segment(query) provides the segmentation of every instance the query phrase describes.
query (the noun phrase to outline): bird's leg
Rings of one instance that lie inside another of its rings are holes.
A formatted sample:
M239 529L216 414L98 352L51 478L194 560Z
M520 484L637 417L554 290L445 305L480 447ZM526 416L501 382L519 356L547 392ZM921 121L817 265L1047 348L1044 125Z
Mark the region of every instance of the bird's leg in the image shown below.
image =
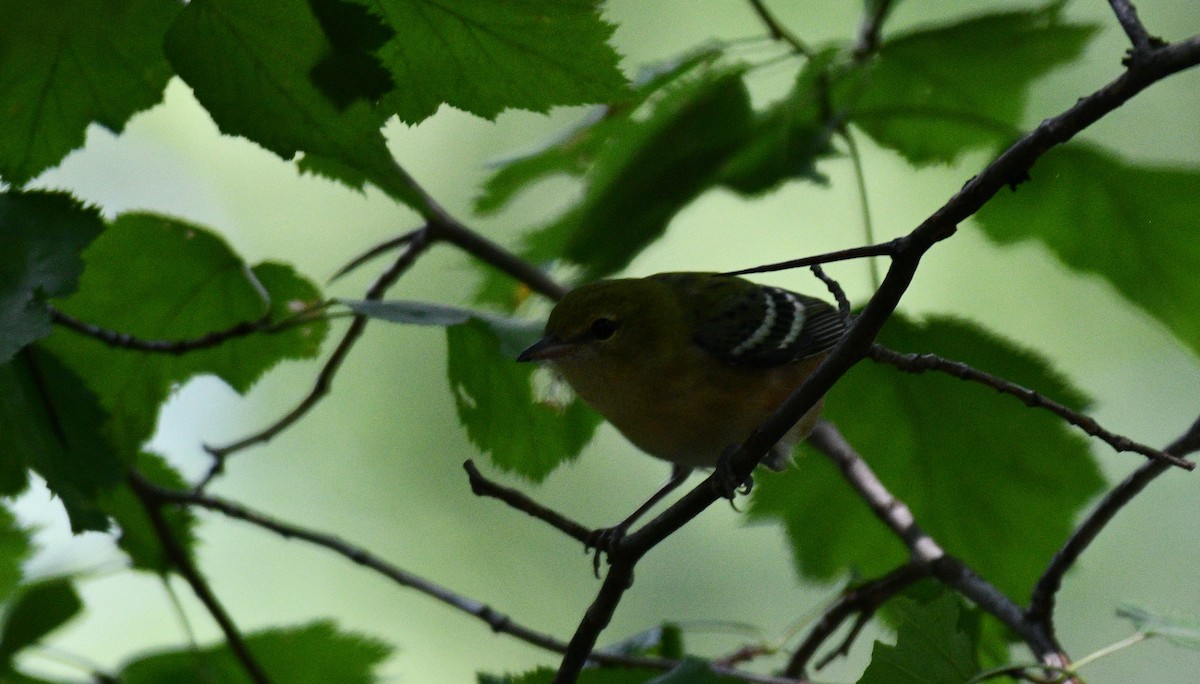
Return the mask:
M635 522L667 495L681 485L690 474L692 469L678 464L672 464L671 474L668 480L650 497L631 514L615 526L607 528L600 528L595 530L590 534L585 543L585 549L596 551L593 561L594 571L598 578L601 553L610 553L625 535L631 525Z
M729 500L732 506L734 497L738 494L748 494L753 486L753 476L748 476L743 480L739 481L733 471L732 458L738 448L734 446L730 446L723 452L714 469L714 487L718 495Z

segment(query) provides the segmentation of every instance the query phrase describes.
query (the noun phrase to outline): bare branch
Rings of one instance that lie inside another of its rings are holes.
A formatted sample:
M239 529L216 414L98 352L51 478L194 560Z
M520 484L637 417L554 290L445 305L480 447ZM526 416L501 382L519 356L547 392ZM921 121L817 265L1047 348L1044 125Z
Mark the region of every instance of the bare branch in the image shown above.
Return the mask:
M749 0L750 4L760 19L767 28L771 39L785 41L796 54L807 56L811 56L811 51L798 37L779 22L765 5L764 0Z
M486 478L478 469L471 459L462 464L468 475L472 490L476 495L495 498L518 510L522 511L533 517L543 521L567 535L587 545L592 532L590 529L534 501L523 493L511 488L505 487Z
M1133 47L1131 58L1136 59L1142 53L1147 52L1156 47L1162 46L1164 42L1160 39L1150 35L1138 16L1136 9L1129 0L1109 0L1110 5L1118 21L1128 37Z
M136 473L131 473L128 479L131 488L143 505L155 533L162 545L165 553L171 564L188 583L220 628L231 651L252 680L258 684L269 684L270 680L251 653L240 632L203 577L193 564L186 551L175 537L162 515L161 508L164 500L157 495L160 489Z
M870 350L870 356L873 360L891 365L907 372L918 374L930 371L938 371L960 379L985 385L1001 393L1016 397L1028 406L1048 410L1091 436L1096 437L1110 445L1114 450L1134 452L1190 471L1196 467L1194 463L1112 432L1104 428L1094 419L1031 390L1004 379L974 368L962 362L948 360L934 354L901 353L879 344L874 344Z
M366 263L381 255L404 246L425 230L425 226L380 243L357 256L340 268L330 277L328 282L332 283Z
M571 684L576 681L594 648L599 635L608 625L625 591L633 584L633 569L636 559L618 557L614 559L610 553L611 562L608 572L596 597L585 613L570 642L553 680L553 684Z
M286 539L295 539L327 549L404 587L413 589L457 610L480 620L496 633L506 634L534 646L563 654L567 649L567 644L547 634L525 626L487 604L469 598L401 568L379 557L362 547L356 546L334 535L313 530L279 520L231 501L210 495L168 489L146 482L143 487L158 502L207 509L266 530ZM626 667L643 667L668 671L679 664L676 660L597 652L589 656L590 661L609 666ZM744 672L732 667L713 666L717 674L756 684L792 684L790 680Z
M772 272L860 258L878 256L894 256L904 249L904 237L889 242L852 248L796 259L727 272L722 275L737 276L751 274Z
M829 291L834 297L844 324L848 327L851 323L852 313L851 305L844 291L838 282L834 279L826 274L823 268L818 265L813 265L811 268L812 273L825 284Z
M1042 625L1049 635L1054 633L1053 613L1055 605L1055 598L1066 572L1076 563L1081 555L1117 514L1154 479L1169 469L1165 461L1150 461L1143 464L1107 494L1075 529L1070 537L1055 555L1033 589L1030 605L1026 613L1030 621ZM1184 434L1166 447L1166 451L1179 457L1200 451L1200 418L1198 418Z
M857 40L854 49L854 56L860 60L873 53L878 49L881 29L883 23L891 9L892 0L873 0L866 3L866 10L860 23Z
M231 444L220 447L205 445L205 450L215 459L209 471L197 486L197 490L202 490L217 475L223 470L226 459L232 454L254 445L268 441L276 435L289 427L305 415L329 392L333 379L346 357L365 329L368 320L366 316L356 315L332 354L323 367L308 395L287 414L265 429ZM407 250L398 257L389 269L379 276L366 293L365 300L380 300L386 292L430 245L424 233L413 237L409 242Z
M905 504L890 493L862 458L845 439L833 424L825 420L819 420L807 440L811 445L834 462L845 478L864 500L879 519L901 538L909 549L914 562L928 564L944 556L945 552L933 539L918 526L911 511Z
M172 341L166 340L145 340L132 335L103 328L77 319L53 307L48 307L53 322L73 331L98 340L111 347L137 351L180 355L217 346L227 341L261 332L271 327L269 313L254 321L244 321L223 330L212 332L196 338Z

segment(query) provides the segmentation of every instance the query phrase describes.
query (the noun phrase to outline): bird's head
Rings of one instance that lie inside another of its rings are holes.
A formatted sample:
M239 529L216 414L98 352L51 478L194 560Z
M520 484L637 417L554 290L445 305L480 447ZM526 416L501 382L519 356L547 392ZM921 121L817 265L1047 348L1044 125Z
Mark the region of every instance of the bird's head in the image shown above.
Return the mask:
M653 357L659 347L675 343L674 337L687 333L676 298L667 287L650 279L616 279L582 285L568 293L553 309L546 324L544 337L521 353L518 361L547 361L563 366L596 361L618 363Z

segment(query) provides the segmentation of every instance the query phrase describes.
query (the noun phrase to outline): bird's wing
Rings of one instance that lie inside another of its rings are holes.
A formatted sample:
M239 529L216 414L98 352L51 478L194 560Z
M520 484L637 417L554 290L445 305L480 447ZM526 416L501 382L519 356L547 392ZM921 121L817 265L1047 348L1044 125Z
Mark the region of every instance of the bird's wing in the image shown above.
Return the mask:
M756 284L739 278L709 274L678 273L657 275L677 293L693 328L692 341L707 352L729 364L756 366L781 365L819 354L833 347L841 337L845 328L841 315L834 307L822 300L775 287Z

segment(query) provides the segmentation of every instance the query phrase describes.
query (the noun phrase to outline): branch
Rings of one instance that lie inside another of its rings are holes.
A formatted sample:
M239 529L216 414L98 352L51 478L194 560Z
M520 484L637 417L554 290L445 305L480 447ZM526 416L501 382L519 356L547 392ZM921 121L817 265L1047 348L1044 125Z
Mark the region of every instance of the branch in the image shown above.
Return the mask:
M727 272L721 275L736 276L751 274L772 272L867 257L882 256L894 257L905 248L905 238L899 238L888 242L845 249L812 256Z
M476 495L494 498L506 503L510 506L544 522L586 545L592 534L592 530L538 503L516 489L505 487L486 478L478 469L472 460L468 460L462 464L468 475L472 491Z
M208 333L196 338L175 341L163 340L145 340L129 334L103 328L77 319L53 307L48 307L52 322L78 333L94 338L111 347L137 351L180 355L217 346L227 341L264 331L272 327L268 313L256 320L241 322L223 330Z
M918 580L928 576L930 571L927 565L910 562L881 577L845 590L839 598L825 610L806 638L801 643L793 654L783 672L784 676L803 677L808 663L822 644L830 638L849 617L857 615L855 627L838 648L824 657L814 669L821 670L833 657L846 654L851 643L858 631L885 602Z
M910 373L919 374L929 371L938 371L960 379L985 385L1001 393L1014 396L1030 407L1046 409L1092 436L1101 439L1117 451L1131 451L1190 471L1195 468L1195 464L1179 457L1143 444L1105 429L1094 419L1031 390L999 377L974 368L964 363L946 359L934 354L901 353L879 344L873 344L870 350L870 359L888 364Z
M1138 17L1136 9L1129 0L1109 0L1110 5L1118 21L1128 37L1132 45L1131 59L1137 59L1140 55L1164 44L1163 40L1151 36Z
M845 439L833 424L825 420L819 420L807 440L811 445L834 462L845 478L871 508L872 512L900 538L909 549L913 562L927 564L945 556L945 551L926 533L917 524L908 506L890 493L862 458Z
M143 485L150 496L158 502L207 509L266 530L286 539L296 539L327 549L402 586L415 590L482 621L494 632L508 635L534 646L558 653L566 652L567 644L547 634L522 625L504 613L405 570L379 557L362 547L356 546L336 536L291 524L252 510L240 504L214 496L163 488L146 481ZM670 659L597 652L589 655L589 660L606 665L620 667L640 667L669 671L680 663ZM745 672L731 667L713 666L717 674L756 684L793 684L792 681Z
M866 10L860 23L858 35L854 50L855 57L860 60L873 53L878 49L881 29L883 23L891 9L892 0L874 0L866 3Z
M214 461L208 472L197 486L197 490L201 490L217 475L222 471L228 456L251 446L268 441L307 414L330 390L333 378L365 328L368 320L366 316L356 315L332 354L323 367L308 395L287 414L265 429L231 444L219 447L204 445L205 450L213 457ZM364 298L368 300L380 300L386 292L430 245L425 233L421 232L408 241L408 247L374 283L368 290Z
M255 684L269 684L270 680L252 655L240 632L203 577L196 568L162 516L161 509L164 499L159 496L160 489L134 471L128 479L131 489L142 503L156 535L162 544L165 553L171 564L187 582L221 629L232 653Z
M804 56L811 56L811 51L798 37L779 22L766 7L764 0L749 0L750 4L760 19L767 28L771 38L775 40L781 40L789 44L795 53Z
M1049 635L1054 633L1053 614L1056 596L1066 572L1074 565L1082 554L1115 516L1152 481L1169 468L1164 461L1150 461L1143 464L1107 494L1078 526L1067 541L1058 551L1034 587L1029 607L1026 613L1029 620L1043 626ZM1200 418L1198 418L1184 434L1166 447L1165 451L1179 456L1183 456L1200 451Z

